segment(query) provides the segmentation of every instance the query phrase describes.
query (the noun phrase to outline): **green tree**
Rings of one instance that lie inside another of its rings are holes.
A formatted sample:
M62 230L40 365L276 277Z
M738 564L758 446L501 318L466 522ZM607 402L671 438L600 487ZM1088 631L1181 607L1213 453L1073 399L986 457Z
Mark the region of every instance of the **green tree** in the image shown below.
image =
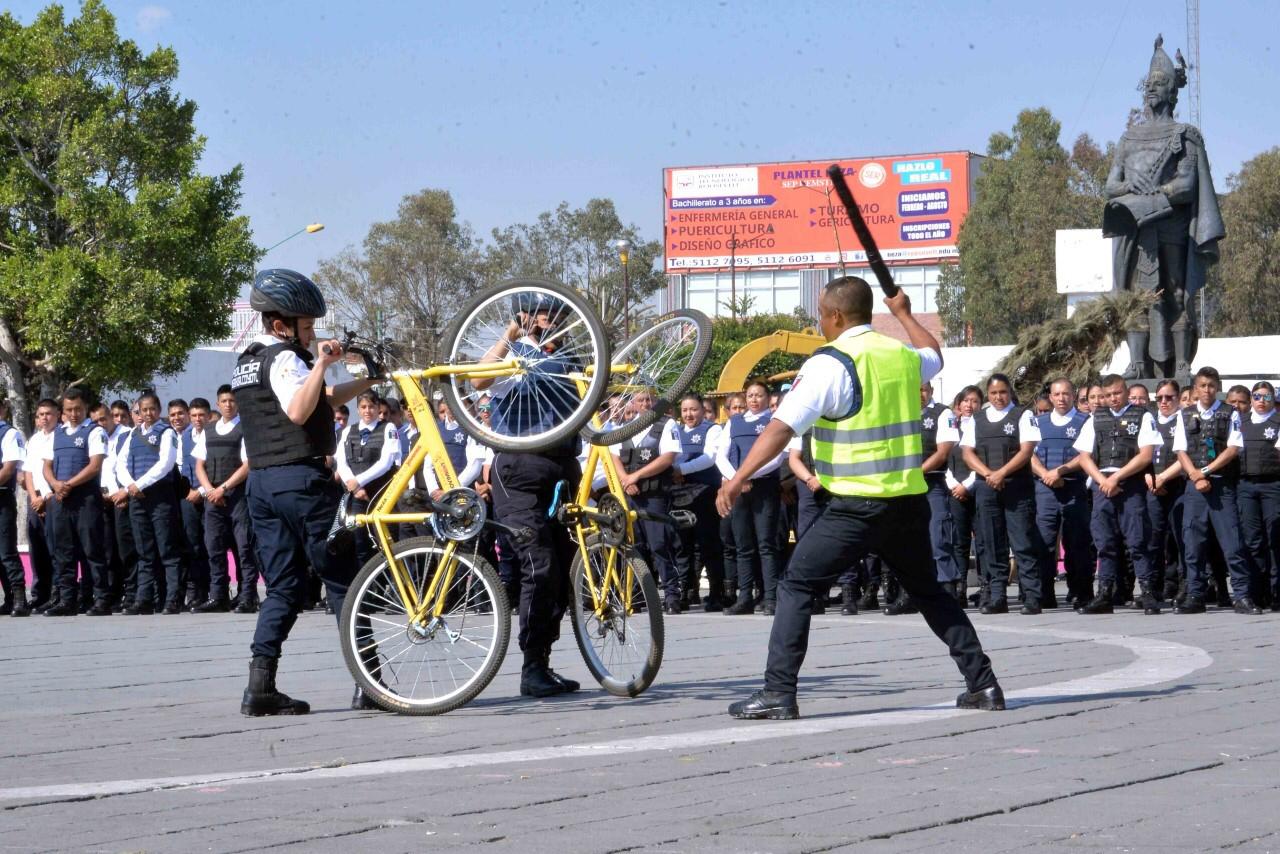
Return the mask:
M0 14L0 379L14 403L18 422L28 424L30 396L58 392L69 384L141 386L155 374L180 371L192 345L230 334L229 308L258 258L245 217L238 216L241 174L238 167L224 175L204 176L196 169L205 141L194 129L196 105L173 91L179 65L174 51L163 47L144 54L133 41L119 39L114 18L99 0L85 0L78 17L67 21L60 6L48 6L26 27L8 13Z
M1045 108L1021 111L1011 133L993 133L988 145L987 157L976 183L976 198L958 237L959 263L945 270L940 280L938 302L948 342L983 344L1012 343L1020 330L1061 314L1065 302L1056 292L1054 257L1056 229L1096 227L1101 215L1101 188L1110 156L1085 136L1078 139L1070 156L1059 142L1060 125Z
M654 265L662 250L659 241L644 241L634 225L624 226L610 199L590 199L583 208L573 209L564 201L553 211L542 212L533 223L513 225L493 231L491 244L486 251L483 269L487 281L513 276L536 276L547 277L574 287L587 294L615 341L621 341L629 317L632 334L637 331L644 315L641 304L666 283L665 276ZM621 238L631 243L628 263L629 281L625 282L616 243Z
M479 269L480 251L470 226L458 220L456 206L448 190L425 189L402 198L395 219L372 224L359 252L350 246L333 258L321 261L314 278L332 303L339 322L363 334L393 338L402 344L409 363L424 366L442 358L439 348L444 329L461 303L481 285Z
M1221 260L1211 271L1209 294L1213 296L1217 311L1210 316L1213 335L1273 335L1280 329L1280 239L1280 148L1273 148L1252 158L1226 180L1228 191L1220 203L1227 236L1221 243Z
M725 364L745 344L780 330L799 331L817 324L799 309L793 314L763 314L743 316L737 319L722 316L713 319L712 347L705 364L693 386L693 390L700 392L714 391ZM798 370L805 357L775 351L759 362L752 371L752 377L767 377L788 371Z

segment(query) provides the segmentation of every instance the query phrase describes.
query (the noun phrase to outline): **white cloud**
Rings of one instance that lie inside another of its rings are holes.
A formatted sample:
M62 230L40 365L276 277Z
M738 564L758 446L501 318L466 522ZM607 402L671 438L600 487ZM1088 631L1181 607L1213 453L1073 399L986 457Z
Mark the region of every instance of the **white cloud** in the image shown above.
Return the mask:
M137 13L136 20L138 27L144 32L152 32L158 29L173 16L168 8L157 5L148 5L141 8Z

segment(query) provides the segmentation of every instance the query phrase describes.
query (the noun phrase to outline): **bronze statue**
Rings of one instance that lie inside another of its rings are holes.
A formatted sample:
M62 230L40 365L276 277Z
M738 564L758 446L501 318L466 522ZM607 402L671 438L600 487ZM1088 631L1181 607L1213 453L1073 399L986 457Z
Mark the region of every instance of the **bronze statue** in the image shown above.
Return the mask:
M1192 125L1176 122L1173 116L1178 89L1186 85L1186 64L1179 50L1177 67L1164 51L1162 36L1157 38L1144 88L1144 118L1127 129L1118 143L1105 190L1108 199L1102 223L1104 236L1117 237L1114 254L1115 279L1120 289L1153 291L1159 297L1149 312L1126 329L1131 358L1125 377L1130 379L1165 377L1187 383L1198 340L1194 296L1204 284L1207 266L1218 261L1217 243L1225 232L1200 131Z

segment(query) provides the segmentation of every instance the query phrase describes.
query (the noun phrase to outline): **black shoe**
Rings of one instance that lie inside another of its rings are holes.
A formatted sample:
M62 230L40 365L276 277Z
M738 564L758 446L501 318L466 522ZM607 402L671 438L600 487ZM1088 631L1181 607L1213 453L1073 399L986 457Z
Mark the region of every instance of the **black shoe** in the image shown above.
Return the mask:
M1243 596L1236 599L1233 605L1234 612L1239 614L1254 615L1260 615L1264 612L1249 596Z
M1020 608L1019 613L1024 616L1032 616L1042 614L1042 608L1039 604L1027 603Z
M13 609L13 605L10 600L6 600L3 605L0 605L0 616L8 616L12 614Z
M561 682L554 678L545 664L540 660L532 660L525 663L522 669L520 688L521 696L540 698L550 697L566 693L566 688Z
M799 715L795 695L763 690L754 693L746 700L735 702L729 706L728 712L732 717L742 719L761 719L784 720L798 719Z
M877 590L873 589L864 593L857 603L857 608L862 611L869 611L880 610L880 605Z
M705 613L712 613L724 611L724 605L720 597L715 595L710 595L703 603L703 609Z
M15 593L10 601L11 609L10 613L12 617L26 617L30 615L31 611L25 597L25 590Z
M300 715L309 713L310 707L308 703L290 698L276 689L275 679L278 660L263 656L254 656L250 665L249 683L245 690L242 701L241 714L247 716Z
M1161 604L1152 588L1148 584L1144 583L1140 585L1140 592L1137 601L1139 606L1142 608L1144 615L1159 615L1161 612Z
M895 616L907 614L918 613L918 609L914 605L908 595L904 593L891 602L886 605L883 610L884 615L889 616Z
M732 605L723 610L723 615L744 615L753 614L755 610L754 602L750 599L739 599Z
M822 615L826 613L826 595L818 595L813 598L811 604L811 614L816 615Z
M683 612L679 603L673 600L667 600L663 606L663 613L667 615L678 615Z
M74 603L64 602L60 602L51 606L43 611L43 615L47 617L76 616L78 613L78 608Z
M1002 599L999 603L989 603L985 604L981 607L980 612L985 615L1000 614L1007 614L1009 610L1007 602Z
M858 596L856 588L852 585L847 584L841 586L841 601L842 607L841 611L842 615L848 616L857 615L858 611Z
M191 610L192 613L225 613L231 611L231 605L229 601L225 599L211 599L195 606Z
M371 710L382 711L382 708L375 703L363 690L361 686L357 685L354 690L350 708L357 711L369 711Z
M774 616L776 611L776 603L772 600L764 600L761 607L761 614L765 616Z
M1174 609L1174 614L1200 614L1206 612L1206 606L1202 598L1192 596L1188 596L1184 601L1177 604Z
M1039 603L1039 608L1045 610L1052 610L1060 608L1059 600L1055 597L1050 598L1042 598Z
M951 591L953 597L962 610L969 605L969 599L967 593L967 582L963 580L952 582Z
M257 599L251 599L246 598L239 600L233 609L235 614L252 614L257 612L259 607ZM332 613L330 610L328 613Z
M1097 593L1090 601L1076 609L1077 613L1084 615L1091 615L1110 614L1114 613L1114 603L1115 591L1114 582L1099 582Z
M182 607L177 602L172 602L165 605L161 613L165 615L177 615L182 613L183 611Z
M578 681L566 678L561 675L553 669L547 666L546 671L553 681L557 682L561 687L564 693L570 693L577 692L580 688L580 684Z
M94 604L86 613L87 616L110 616L113 612L109 601L103 599L95 600Z
M957 696L956 707L963 709L975 709L992 711L999 710L1005 710L1005 699L1000 685L996 684L975 692L964 692Z

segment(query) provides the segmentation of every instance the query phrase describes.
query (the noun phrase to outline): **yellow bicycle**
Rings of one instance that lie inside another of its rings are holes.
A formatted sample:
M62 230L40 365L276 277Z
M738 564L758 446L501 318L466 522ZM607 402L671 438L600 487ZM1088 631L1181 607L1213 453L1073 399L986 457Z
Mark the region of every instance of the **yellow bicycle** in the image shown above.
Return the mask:
M474 490L460 486L422 387L423 381L439 381L460 427L479 441L500 450L536 452L578 432L594 415L607 391L608 376L591 370L591 365L608 364L610 347L602 325L582 295L560 284L537 279L514 279L478 294L463 307L444 335L447 363L420 370L397 370L390 374L420 430L420 437L394 477L373 502L368 513L340 517L331 536L336 546L357 527L366 527L381 551L357 573L346 598L339 624L345 662L368 697L385 709L413 715L443 714L466 704L483 690L500 668L510 638L510 606L495 570L476 551L476 537L485 526L501 526L487 518L484 500ZM472 387L472 380L537 383L532 406L546 405L547 412L521 412L522 432L494 429L471 406L487 392ZM533 337L537 324L520 307L546 297L554 297L560 307L554 333L495 362L485 356L514 320ZM384 344L349 338L347 345L380 374L392 350ZM409 492L413 477L429 459L443 492L438 501ZM430 524L434 535L393 541L390 525ZM506 528L507 535L518 543L532 531ZM554 370L547 369L538 353L555 352ZM408 492L417 506L401 502Z
M592 442L577 489L569 499L569 483L561 483L552 511L557 520L570 528L578 549L571 567L570 610L575 637L589 671L605 690L617 696L635 697L651 685L660 667L664 648L664 623L659 593L651 569L635 550L635 524L642 517L680 527L692 526L693 518L689 511L675 510L668 517L642 513L631 506L608 447L646 431L675 406L698 375L711 349L711 323L700 311L680 310L664 315L621 347L611 363L609 390L609 414L616 422L596 416L582 432ZM623 420L633 397L643 392L653 397L653 407ZM607 487L596 495L593 488L597 470L603 472ZM590 390L580 379L579 390L584 397Z

